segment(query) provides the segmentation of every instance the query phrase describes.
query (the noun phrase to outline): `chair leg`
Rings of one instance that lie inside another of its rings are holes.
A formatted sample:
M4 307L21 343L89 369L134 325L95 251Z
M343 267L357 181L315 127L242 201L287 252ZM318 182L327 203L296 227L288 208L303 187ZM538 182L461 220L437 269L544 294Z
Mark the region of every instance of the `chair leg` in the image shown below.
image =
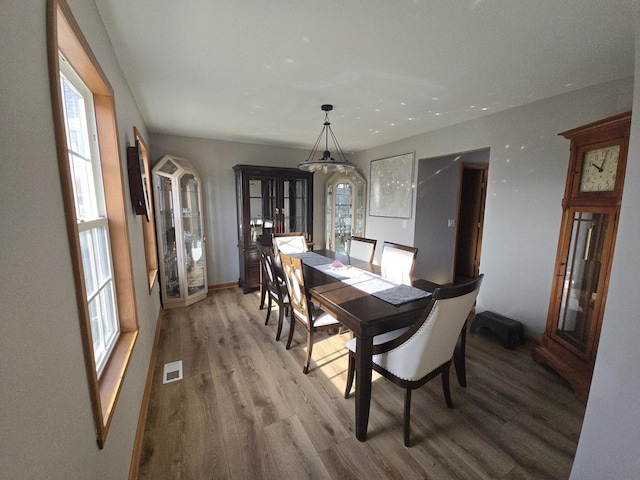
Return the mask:
M466 365L465 358L467 325L469 317L474 318L471 313L465 322L465 323L462 329L457 343L453 355L456 373L459 385L463 387L467 387L466 376Z
M290 327L288 339L286 346L286 350L290 349L290 348L294 333L294 326L295 328L296 321L294 317L294 313L293 309L290 309Z
M266 287L263 282L261 282L260 291L260 297L261 295L259 309L263 309L265 305L266 293L267 288Z
M308 331L307 338L307 353L305 363L303 367L303 373L308 374L311 357L313 346L313 330L309 329Z
M448 408L453 408L453 405L450 392L449 371L449 363L443 367L441 373L442 381L442 385L443 391Z
M285 308L284 305L280 304L279 307L278 324L276 336L276 341L280 340L281 333L283 325L283 320Z
M345 391L344 396L345 399L349 398L353 383L355 375L355 359L353 353L349 351L348 358L348 374L347 378Z
M267 325L269 320L272 308L272 298L270 294L269 294L268 298L267 307L267 313L265 321L265 325Z
M411 398L411 389L407 388L406 390L404 412L404 418L403 429L404 443L406 447L410 447L410 420Z

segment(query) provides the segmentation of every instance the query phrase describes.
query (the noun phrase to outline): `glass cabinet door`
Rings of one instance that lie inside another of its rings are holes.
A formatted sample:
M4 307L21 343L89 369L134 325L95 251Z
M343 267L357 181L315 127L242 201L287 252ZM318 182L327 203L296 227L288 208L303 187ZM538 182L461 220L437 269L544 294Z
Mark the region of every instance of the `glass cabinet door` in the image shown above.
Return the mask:
M331 176L327 182L326 191L326 248L341 253L347 253L349 249L349 240L351 236L364 236L365 230L365 212L366 180L355 170L344 172L338 172Z
M155 179L158 239L160 243L160 248L162 276L164 280L161 284L164 297L171 299L180 298L181 294L178 270L178 265L175 224L174 219L174 197L173 199L174 185L172 179L158 174Z
M282 232L302 232L306 233L308 223L307 212L309 199L308 190L309 182L307 179L287 178L283 178L283 204L279 212L282 220Z
M557 272L562 282L557 283L560 293L557 308L557 322L555 332L556 338L565 342L577 353L588 357L593 347L595 320L603 303L602 292L606 272L602 271L602 265L607 263L612 247L614 224L614 214L604 211L585 211L571 208L568 213L571 217L571 228L567 231L565 260L562 265L564 271Z
M205 288L205 278L203 252L203 243L202 220L199 198L200 198L199 183L196 177L190 173L185 173L180 180L181 211L182 219L182 234L184 239L183 246L184 249L183 253L184 271L186 272L187 284L187 296L193 295L203 291Z
M163 307L169 308L189 305L207 296L206 282L205 241L202 216L201 183L189 161L171 156L163 156L153 169L154 199L157 219L156 224L159 250L160 284Z
M258 238L265 234L270 235L274 227L275 215L276 182L274 177L258 176L253 176L248 179L249 205L249 226L250 230L249 235L248 244L255 244Z

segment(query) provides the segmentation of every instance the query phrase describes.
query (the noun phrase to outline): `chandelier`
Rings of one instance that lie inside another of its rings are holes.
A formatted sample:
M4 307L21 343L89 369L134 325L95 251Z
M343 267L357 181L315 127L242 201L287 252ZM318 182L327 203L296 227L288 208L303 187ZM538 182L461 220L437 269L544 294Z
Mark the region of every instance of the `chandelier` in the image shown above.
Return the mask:
M297 166L302 170L313 172L321 169L325 173L332 171L341 171L355 168L353 164L349 163L339 145L331 128L327 113L333 110L333 105L326 104L321 107L325 114L325 121L323 127L307 160ZM323 138L324 135L325 148L321 158L314 160L318 153L319 146ZM329 136L332 140L335 148L337 159L333 158L329 149Z

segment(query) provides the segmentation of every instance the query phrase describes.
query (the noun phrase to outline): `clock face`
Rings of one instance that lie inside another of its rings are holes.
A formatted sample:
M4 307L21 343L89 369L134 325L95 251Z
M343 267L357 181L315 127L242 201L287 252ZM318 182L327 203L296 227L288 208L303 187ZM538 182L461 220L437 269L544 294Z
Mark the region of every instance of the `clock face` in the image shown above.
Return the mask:
M579 192L600 192L613 191L615 187L616 176L620 149L619 145L612 146L584 152Z

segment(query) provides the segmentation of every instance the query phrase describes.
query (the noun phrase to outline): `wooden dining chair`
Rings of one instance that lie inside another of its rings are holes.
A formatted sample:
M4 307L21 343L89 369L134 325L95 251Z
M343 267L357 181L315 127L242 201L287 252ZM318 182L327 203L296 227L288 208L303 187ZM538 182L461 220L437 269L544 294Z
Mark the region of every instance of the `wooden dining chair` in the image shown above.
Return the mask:
M418 322L411 326L373 337L373 369L392 382L406 390L405 399L403 429L405 446L410 446L410 421L411 391L421 386L441 374L443 393L448 407L453 408L449 384L449 372L451 361L457 340L469 314L475 303L483 276L458 285L438 288L433 293L429 304ZM345 398L349 396L353 383L355 368L356 339L350 339L346 345L350 353Z
M334 329L340 325L335 317L315 306L311 301L305 285L302 262L300 259L290 256L280 251L281 263L289 295L290 303L291 307L290 312L290 329L286 349L290 348L294 333L295 324L299 323L304 326L307 331L307 353L303 368L303 373L308 373L313 346L313 337L315 332Z
M270 317L274 301L278 306L278 322L276 336L276 340L280 339L283 323L284 315L290 308L290 303L286 283L279 272L275 264L271 247L266 245L257 244L262 272L263 286L265 290L267 305L267 312L265 322L267 326Z
M399 283L410 285L411 281L410 278L413 272L418 251L418 248L385 241L383 245L382 253L380 263L382 276Z
M352 236L349 242L349 251L348 253L349 257L365 261L369 263L373 262L377 240L365 238L364 237Z

